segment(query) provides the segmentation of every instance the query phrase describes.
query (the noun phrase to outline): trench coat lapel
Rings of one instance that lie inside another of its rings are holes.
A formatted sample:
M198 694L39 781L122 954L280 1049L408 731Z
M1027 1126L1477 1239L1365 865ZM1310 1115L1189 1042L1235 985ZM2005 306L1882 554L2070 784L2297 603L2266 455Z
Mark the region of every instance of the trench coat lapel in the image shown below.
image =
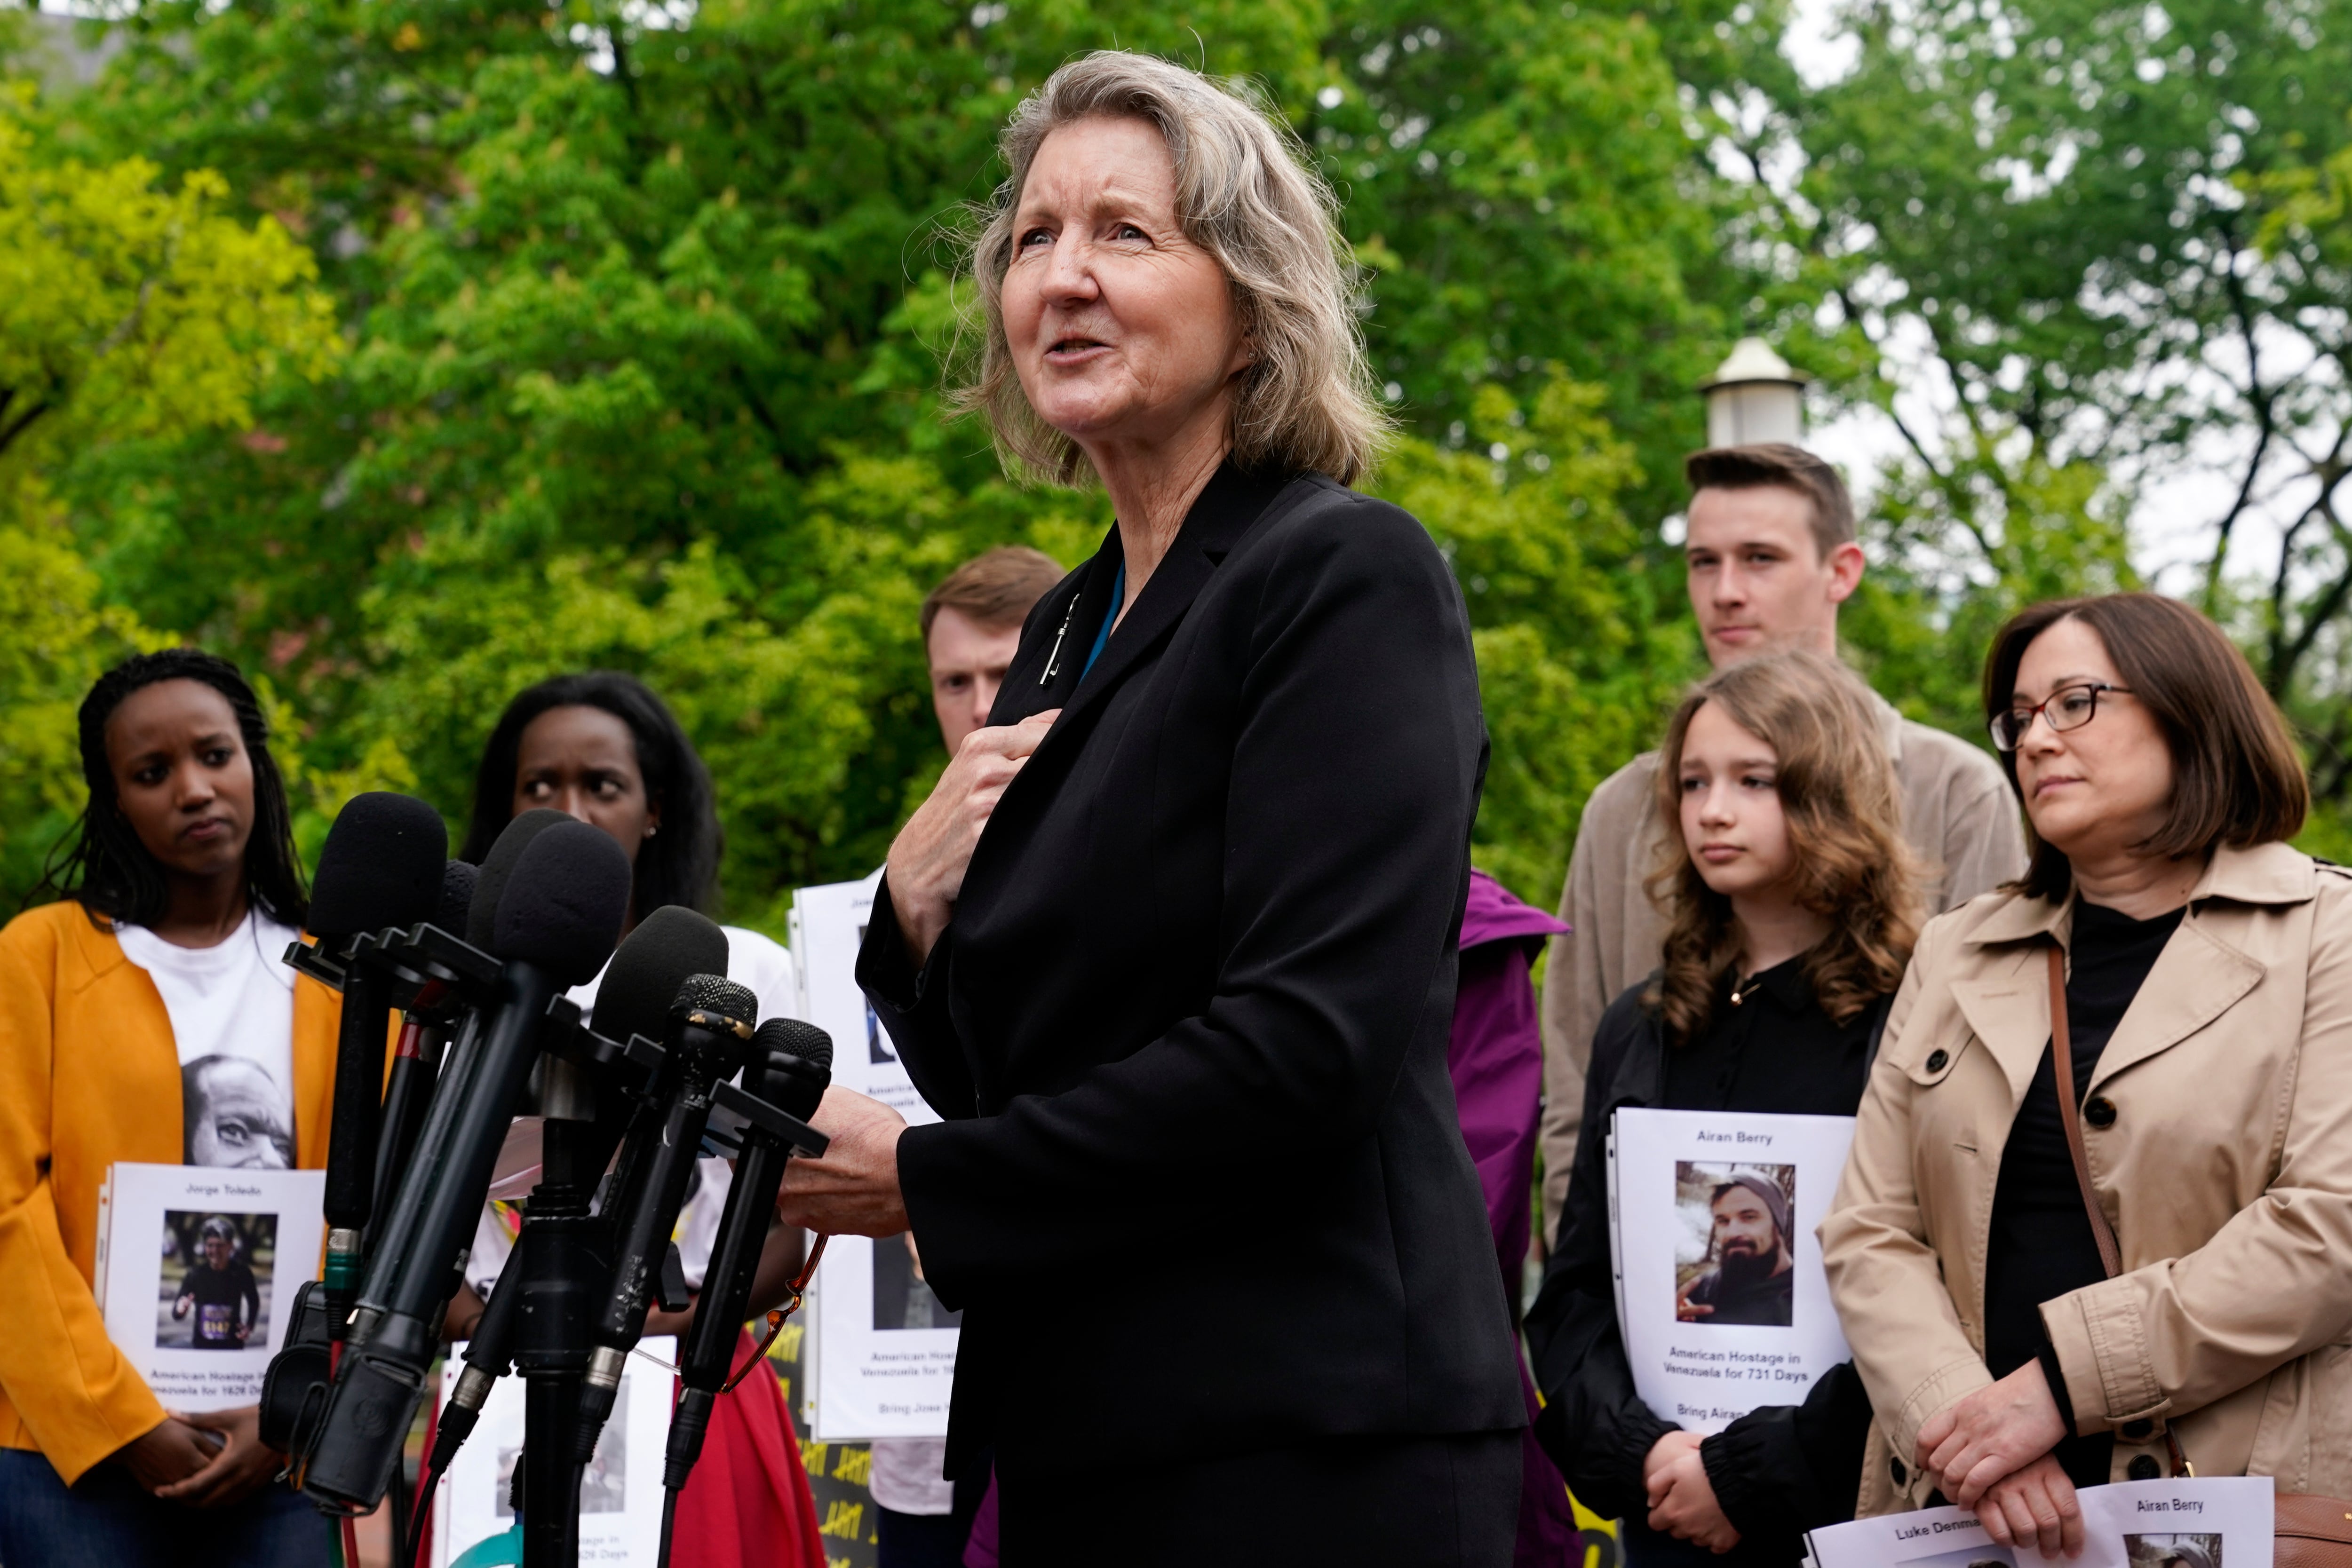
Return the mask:
M2192 913L2174 932L2105 1048L2091 1079L2094 1088L2134 1064L2161 1053L2206 1027L2253 989L2266 972L2264 965L2232 947L2207 930Z
M2000 956L1993 973L1955 979L1952 993L1971 1030L1999 1064L2009 1084L2012 1107L2021 1103L2053 1034L2042 945L2033 944Z

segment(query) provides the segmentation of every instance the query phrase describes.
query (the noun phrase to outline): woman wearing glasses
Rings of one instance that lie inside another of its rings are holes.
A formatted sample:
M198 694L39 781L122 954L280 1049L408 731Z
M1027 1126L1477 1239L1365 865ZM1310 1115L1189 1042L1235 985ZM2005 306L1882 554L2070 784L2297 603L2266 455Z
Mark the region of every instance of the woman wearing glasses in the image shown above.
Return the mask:
M1927 926L1891 1013L1842 1187L1821 1237L1832 1290L1878 1418L1864 1472L1862 1513L1885 1513L1942 1499L1976 1511L1996 1541L2073 1554L2083 1542L2076 1487L2179 1473L2275 1476L2280 1490L2352 1495L2352 875L2290 849L2308 802L2305 776L2283 719L2237 651L2210 622L2173 600L2132 594L2041 604L2016 616L1994 641L1984 684L1992 737L2030 821L2031 864L2022 882L1977 899Z

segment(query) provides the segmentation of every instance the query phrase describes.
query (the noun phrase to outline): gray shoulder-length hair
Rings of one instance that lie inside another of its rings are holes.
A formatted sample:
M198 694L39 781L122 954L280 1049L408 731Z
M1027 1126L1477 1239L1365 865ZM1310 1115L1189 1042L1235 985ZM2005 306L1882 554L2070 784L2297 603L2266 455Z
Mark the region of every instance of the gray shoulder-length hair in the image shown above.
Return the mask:
M1378 402L1351 295L1357 270L1335 221L1338 202L1295 135L1265 109L1197 71L1148 56L1105 49L1064 65L1018 107L999 143L1010 172L991 201L969 260L983 317L977 373L953 395L956 404L985 414L1003 458L1056 484L1075 485L1088 468L1076 443L1039 418L1020 386L1004 327L1001 289L1013 253L1017 209L1034 154L1053 131L1092 117L1135 118L1155 125L1170 148L1177 173L1179 222L1226 275L1256 358L1240 375L1234 412L1233 458L1244 467L1319 472L1351 484L1375 461L1392 427Z

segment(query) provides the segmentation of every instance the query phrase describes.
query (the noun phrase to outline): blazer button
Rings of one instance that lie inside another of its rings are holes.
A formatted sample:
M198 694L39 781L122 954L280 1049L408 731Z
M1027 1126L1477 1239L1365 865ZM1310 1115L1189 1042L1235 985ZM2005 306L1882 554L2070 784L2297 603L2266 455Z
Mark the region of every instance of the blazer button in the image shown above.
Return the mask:
M1907 1469L1903 1461L1898 1458L1890 1457L1890 1473L1894 1483L1898 1489L1906 1485L1907 1479Z
M1926 1061L1927 1070L1932 1072L1941 1071L1950 1058L1943 1049L1937 1049L1930 1053Z
M2129 1479L2136 1481L2154 1480L2161 1478L2162 1468L2153 1455L2141 1454L2134 1457L2128 1463L2126 1472Z
M2139 1419L2124 1423L2119 1428L2119 1434L2127 1440L2135 1443L2146 1441L2153 1436L2153 1421L2147 1419Z
M2116 1108L2104 1096L2092 1098L2084 1107L2084 1118L2093 1126L2104 1129L2112 1125L2116 1119Z

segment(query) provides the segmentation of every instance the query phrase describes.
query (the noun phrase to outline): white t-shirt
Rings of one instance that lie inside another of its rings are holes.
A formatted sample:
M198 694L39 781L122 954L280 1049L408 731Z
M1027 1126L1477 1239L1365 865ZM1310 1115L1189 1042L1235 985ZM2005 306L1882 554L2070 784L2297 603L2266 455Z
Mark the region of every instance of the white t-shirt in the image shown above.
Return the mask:
M118 925L115 934L127 958L150 975L166 1008L183 1073L184 1163L192 1166L283 1169L296 1165L292 1038L294 973L280 959L299 933L254 908L226 940L205 949L179 946L138 925Z
M778 1016L799 1016L797 973L791 950L762 935L744 928L724 926L729 942L729 978L750 988L759 1000L760 1022ZM681 1212L677 1239L684 1276L689 1289L699 1290L713 1249L731 1182L731 1170L726 1159L713 1158L698 1161L696 1185ZM486 1207L478 1226L473 1252L465 1270L469 1282L482 1295L502 1270L512 1243L496 1215ZM592 1010L605 971L566 993L586 1013Z

